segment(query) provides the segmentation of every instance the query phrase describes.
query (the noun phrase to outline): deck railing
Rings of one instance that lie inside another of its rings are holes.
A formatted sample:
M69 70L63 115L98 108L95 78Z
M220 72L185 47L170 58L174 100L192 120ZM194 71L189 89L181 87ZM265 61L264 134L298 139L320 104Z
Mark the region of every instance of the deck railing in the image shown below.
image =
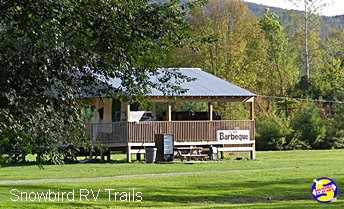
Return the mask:
M145 122L143 121L138 123L130 122L100 123L89 123L85 124L85 131L92 137L94 141L98 141L105 145L107 144L126 143L154 143L154 134L174 134L175 141L180 142L207 142L216 141L216 134L217 130L250 130L250 139L254 140L254 120L217 120L215 121L153 121Z

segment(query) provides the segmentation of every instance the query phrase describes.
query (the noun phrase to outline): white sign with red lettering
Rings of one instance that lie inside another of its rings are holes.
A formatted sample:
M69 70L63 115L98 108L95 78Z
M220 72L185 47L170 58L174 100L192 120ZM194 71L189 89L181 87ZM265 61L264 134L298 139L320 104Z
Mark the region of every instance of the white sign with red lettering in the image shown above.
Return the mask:
M249 130L218 130L216 135L217 139L217 142L220 142L224 144L248 144L246 143L250 142L250 135Z

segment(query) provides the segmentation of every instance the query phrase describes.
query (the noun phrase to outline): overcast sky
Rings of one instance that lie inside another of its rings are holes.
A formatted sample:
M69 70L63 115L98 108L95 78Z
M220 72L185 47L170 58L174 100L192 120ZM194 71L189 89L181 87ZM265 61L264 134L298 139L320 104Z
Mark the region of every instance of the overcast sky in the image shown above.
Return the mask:
M323 0L323 2L327 2L331 4L329 5L323 9L322 15L330 16L343 15L344 13L344 0ZM287 9L294 9L303 10L304 6L302 5L298 8L293 5L292 3L288 2L288 0L243 0L246 2L251 2L264 5L282 8Z

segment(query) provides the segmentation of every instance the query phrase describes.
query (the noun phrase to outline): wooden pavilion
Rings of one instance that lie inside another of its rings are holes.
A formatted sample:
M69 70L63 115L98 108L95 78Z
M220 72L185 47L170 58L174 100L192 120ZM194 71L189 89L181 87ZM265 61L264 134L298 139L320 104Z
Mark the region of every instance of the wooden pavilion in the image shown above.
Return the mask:
M145 148L151 147L155 146L154 138L156 134L174 134L174 146L198 146L205 147L215 146L219 147L219 151L241 151L250 152L251 159L255 159L255 147L254 99L256 95L227 81L221 79L198 68L181 68L177 69L160 69L161 71L168 70L178 70L183 74L196 80L181 84L182 88L187 89L186 93L180 95L176 94L169 96L162 93L154 89L147 95L153 103L166 103L166 114L163 121L139 121L133 122L130 117L131 106L130 102L122 103L115 98L97 98L93 99L95 108L95 119L94 123L86 123L86 132L92 137L94 143L100 142L103 146L107 147L109 151L121 150L126 152L128 162L132 161L132 154L138 154L145 153ZM215 120L213 113L213 103L217 102L238 102L250 104L250 118L247 120ZM176 102L206 102L208 106L207 116L201 120L187 119L189 120L179 120L175 117L173 117L172 106ZM219 139L219 131L226 131L228 137L235 130L239 132L245 130L249 135L246 140L235 140L235 134L232 135L232 140ZM114 112L124 111L126 116L126 120L114 122ZM109 82L113 87L118 88L120 84L117 80ZM153 106L152 112L155 118L155 109Z

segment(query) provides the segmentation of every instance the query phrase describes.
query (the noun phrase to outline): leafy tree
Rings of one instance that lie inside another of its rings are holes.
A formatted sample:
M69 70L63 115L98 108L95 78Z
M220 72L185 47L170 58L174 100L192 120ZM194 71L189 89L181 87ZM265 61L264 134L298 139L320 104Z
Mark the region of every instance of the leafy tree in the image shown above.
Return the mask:
M266 75L264 72L265 68L264 63L266 59L267 41L262 33L259 24L259 20L249 12L246 3L237 0L233 0L218 1L212 0L202 7L196 7L190 11L187 21L192 30L191 35L196 38L195 42L184 43L187 45L192 44L192 47L178 49L174 51L175 60L170 64L171 66L192 67L196 66L216 76L254 92L259 92L260 95L266 90L271 88L267 86L263 87ZM237 114L231 111L230 115L228 110L233 110L234 104L222 104L213 107L225 118L244 118L244 115ZM243 108L234 108L238 110Z
M319 110L313 103L309 103L303 108L292 118L291 125L294 131L293 135L294 135L293 139L289 142L289 146L292 147L296 139L302 143L296 143L305 145L301 147L306 149L309 145L310 148L317 149L322 148L321 146L326 136L326 129L325 124L320 115Z
M282 23L278 19L277 15L269 12L269 9L267 9L265 14L261 18L259 22L262 28L262 30L269 42L268 43L267 57L268 57L266 64L266 71L270 70L272 72L266 73L267 80L271 82L270 89L271 91L269 95L278 95L277 89L281 90L280 91L279 95L284 96L286 88L291 88L295 84L298 72L297 73L297 68L293 66L293 62L292 58L294 58L291 53L288 41ZM276 80L279 80L279 85L274 88Z
M182 103L178 102L174 104L173 110L179 112L187 111L196 112L204 112L208 110L208 108L207 103L196 102L192 102Z
M307 48L308 54L305 53L305 48L304 44L305 40L304 34L304 30L297 27L293 29L293 34L290 39L290 43L292 54L298 54L294 59L295 66L298 66L300 73L298 77L299 81L295 86L293 91L288 94L292 97L297 97L306 98L304 97L314 98L310 91L311 87L316 81L319 76L322 76L321 69L324 69L326 65L326 61L324 62L327 58L324 46L324 40L321 39L320 33L316 26L314 26L313 30L309 30L307 33ZM298 24L295 21L293 28Z
M134 95L136 99L140 101L144 94L148 92L148 87L153 86L167 93L167 88L177 91L182 91L177 84L172 86L169 77L178 77L180 82L190 80L176 72L171 72L154 83L148 80L149 75L158 73L155 69L163 63L172 48L180 45L181 41L190 38L186 32L188 28L185 22L185 16L188 8L202 3L202 1L194 1L190 4L181 6L178 0L171 1L164 4L154 4L147 1L131 0L123 0L113 1L101 0L97 1L91 0L36 0L32 1L14 0L12 1L0 1L0 100L0 138L1 146L10 146L15 143L19 143L28 153L39 153L47 156L55 162L60 162L65 155L72 154L81 146L86 146L89 142L83 131L83 127L79 107L83 103L78 98L82 95L93 97L101 95ZM95 79L95 74L107 78L121 78L123 87L119 89L111 89L99 85L99 79Z
M258 24L258 19L249 12L245 3L236 0L234 1L231 0L219 1L212 0L202 7L196 7L190 11L190 15L188 21L192 30L192 36L196 37L198 41L193 43L193 50L187 50L179 51L175 54L178 58L177 67L182 63L192 67L197 66L214 75L253 91L257 88L256 79L262 78L256 74L263 68L262 63L265 58L265 41Z
M308 43L309 36L309 32L317 28L319 30L320 25L319 23L320 19L318 14L322 11L321 10L329 3L322 1L324 0L288 0L293 3L294 3L294 5L302 7L303 5L304 10L303 17L299 19L303 21L303 34L304 40L303 44L304 48L304 59L305 74L308 79L310 76L310 58L309 41Z
M332 106L331 105L332 112L331 117L328 118L326 122L326 126L327 134L324 143L324 148L344 148L344 123L342 119L343 119L344 115L344 107L343 103L337 103Z
M344 58L344 50L343 52L344 44L344 29L343 27L339 28L340 29L330 31L330 33L327 37L325 46L326 48L327 55L331 57L340 59L342 62L343 64Z
M81 107L79 111L80 111L80 116L82 120L83 121L87 123L88 122L94 122L94 111L93 109L95 108L89 107Z
M344 89L343 85L344 79L344 74L342 65L342 61L339 59L329 57L326 61L324 61L325 66L322 68L320 72L321 76L316 77L312 78L312 84L309 91L312 93L315 98L322 98L326 100L333 101L340 101L343 99Z
M223 120L248 120L246 119L250 118L250 113L249 109L250 109L249 103L240 103L234 102L230 103L226 102L226 103L219 102L214 105L214 110L215 112L216 110Z

